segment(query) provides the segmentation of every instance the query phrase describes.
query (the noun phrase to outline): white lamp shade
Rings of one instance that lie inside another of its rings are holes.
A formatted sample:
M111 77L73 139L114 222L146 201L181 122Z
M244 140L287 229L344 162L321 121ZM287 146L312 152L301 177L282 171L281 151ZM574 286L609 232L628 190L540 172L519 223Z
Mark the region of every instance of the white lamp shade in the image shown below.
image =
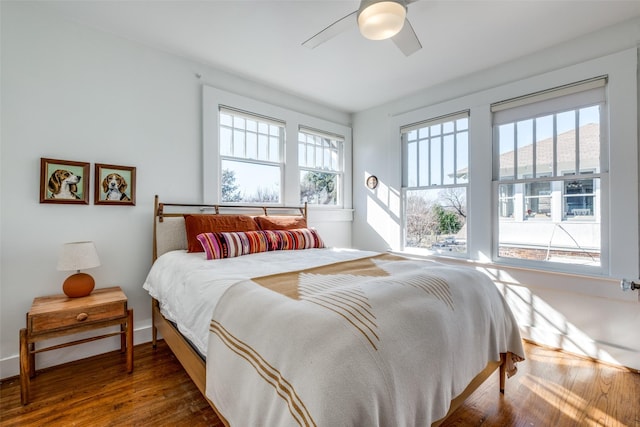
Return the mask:
M84 242L77 242L65 243L61 248L58 261L57 270L62 271L77 271L100 266L100 261L94 244L91 240Z
M396 1L379 1L369 5L360 10L358 17L358 24L361 34L365 37L372 40L383 40L394 36L401 30L404 24L406 16L406 7L402 4Z

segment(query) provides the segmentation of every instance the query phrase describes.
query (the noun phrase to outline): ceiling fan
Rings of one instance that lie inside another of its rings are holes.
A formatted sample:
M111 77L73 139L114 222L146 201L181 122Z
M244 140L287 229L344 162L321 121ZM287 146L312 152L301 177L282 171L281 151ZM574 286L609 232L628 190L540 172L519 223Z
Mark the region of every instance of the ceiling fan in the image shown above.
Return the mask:
M362 35L370 40L382 40L390 38L406 57L423 48L406 16L407 10L407 5L418 0L361 0L359 9L333 23L301 44L312 49L349 29L356 23Z

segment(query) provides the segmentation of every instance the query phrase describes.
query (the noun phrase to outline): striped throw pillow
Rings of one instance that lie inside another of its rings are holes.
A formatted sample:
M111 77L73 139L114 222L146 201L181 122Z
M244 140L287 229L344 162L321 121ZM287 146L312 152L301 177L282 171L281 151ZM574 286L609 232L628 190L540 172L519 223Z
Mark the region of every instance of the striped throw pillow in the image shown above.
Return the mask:
M263 230L262 232L265 234L269 251L278 250L291 250L317 248L324 248L325 246L323 241L315 229L305 228L299 228L301 229L281 230Z
M236 257L253 253L262 252L269 250L266 237L262 231L247 231L245 232L230 232L202 233L197 235L197 239L202 246L208 260Z

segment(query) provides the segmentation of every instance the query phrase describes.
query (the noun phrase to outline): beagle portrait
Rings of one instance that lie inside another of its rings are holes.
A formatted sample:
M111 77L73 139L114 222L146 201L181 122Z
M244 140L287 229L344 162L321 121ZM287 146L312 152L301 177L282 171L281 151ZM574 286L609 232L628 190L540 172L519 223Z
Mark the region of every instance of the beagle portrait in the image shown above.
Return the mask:
M68 170L58 169L53 172L50 177L48 183L48 189L51 193L51 198L58 199L82 199L77 194L77 185L80 181L81 177L75 175Z
M125 179L120 175L116 173L109 173L102 181L102 185L103 191L106 195L104 200L125 201L129 201L131 200L125 193L126 188L127 190L128 185Z

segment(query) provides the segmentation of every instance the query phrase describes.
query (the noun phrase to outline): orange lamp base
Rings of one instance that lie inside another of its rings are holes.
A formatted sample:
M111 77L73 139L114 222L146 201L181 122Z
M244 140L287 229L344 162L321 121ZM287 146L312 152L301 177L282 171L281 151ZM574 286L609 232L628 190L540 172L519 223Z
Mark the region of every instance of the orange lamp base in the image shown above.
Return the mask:
M72 298L88 296L94 288L95 284L93 277L88 274L84 273L77 273L70 276L64 281L63 286L63 291L67 296Z

